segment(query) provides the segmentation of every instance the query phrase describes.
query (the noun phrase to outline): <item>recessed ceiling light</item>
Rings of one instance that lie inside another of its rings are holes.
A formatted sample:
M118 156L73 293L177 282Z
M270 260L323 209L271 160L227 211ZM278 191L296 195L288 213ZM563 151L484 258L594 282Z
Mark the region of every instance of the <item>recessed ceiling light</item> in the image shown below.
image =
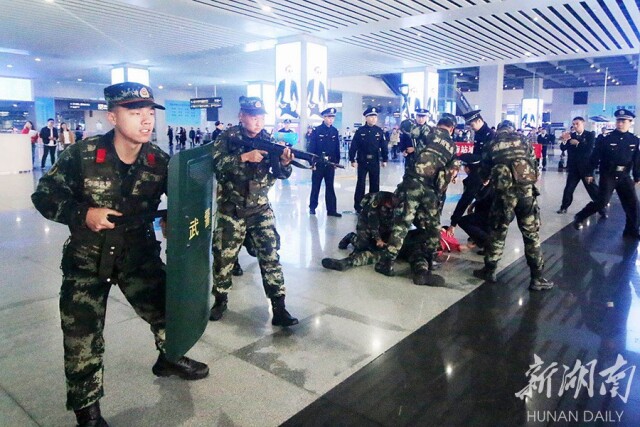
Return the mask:
M8 68L13 68L13 65L12 64L8 64L7 67Z
M460 76L463 76L464 74L462 72L458 75Z
M78 78L77 81L80 82L84 79L81 78Z
M590 68L594 68L595 66L595 64L591 64L590 67Z
M158 89L162 89L165 87L163 85L159 85L158 88Z
M527 51L525 51L524 54L526 56L531 56L532 54L531 52Z
M535 20L533 21L538 21L538 17L537 16L533 18Z
M54 3L54 0L45 0L45 2L50 3Z
M192 83L188 83L188 86L192 86Z
M599 67L596 71L597 73L601 73L599 72L601 71Z
M262 11L266 13L270 13L272 10L272 8L270 6L266 5L262 5L261 8Z
M578 53L580 52L580 49L579 48L575 48L575 52Z
M34 59L36 62L41 62L41 58L37 57Z

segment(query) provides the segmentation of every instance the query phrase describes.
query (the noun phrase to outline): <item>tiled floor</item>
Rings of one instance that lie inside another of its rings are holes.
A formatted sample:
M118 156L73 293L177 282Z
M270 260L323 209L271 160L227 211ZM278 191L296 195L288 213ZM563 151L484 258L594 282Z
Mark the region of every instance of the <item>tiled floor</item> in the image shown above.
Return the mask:
M157 355L147 325L137 317L117 288L112 290L107 315L105 367L106 397L101 401L105 418L114 426L186 425L191 426L275 426L291 418L290 425L402 425L516 425L526 423L525 403L513 397L526 383L525 371L535 352L547 362L573 364L577 356L585 362L601 355L603 364L621 345L620 339L592 332L588 314L612 316L619 327L626 315L640 325L637 292L620 303L632 309L599 312L592 305L615 276L616 264L635 265L635 258L624 257L615 217L623 217L619 206L613 206L612 220L601 226L592 225L580 233L562 229L588 198L580 186L568 215L556 215L565 175L556 171L545 172L540 181L544 247L550 271L560 286L545 295L529 296L522 254L523 243L514 223L510 231L502 268L516 262L501 274L502 285L482 285L469 271L481 265L481 257L469 251L443 258L442 273L448 281L444 288L416 287L407 276L388 278L364 267L340 273L321 268L322 257L346 255L336 247L341 237L355 227L356 218L352 211L356 172L349 167L335 177L339 210L347 211L341 220L325 216L322 193L317 216L307 214L311 172L297 169L291 179L278 183L270 194L282 240L281 259L284 267L288 309L300 319L300 325L286 330L272 327L256 261L243 251L239 257L246 274L235 279L224 320L209 324L204 336L188 355L210 364L211 377L191 383L154 377L150 369ZM59 267L62 245L68 234L66 227L45 220L33 209L29 197L41 172L0 177L0 426L44 425L51 426L73 425L73 414L64 409L65 393L57 295L61 279ZM401 177L402 165L394 162L382 172L382 189L393 190ZM462 187L460 183L451 187L442 220L446 224ZM565 400L534 398L535 407L564 407ZM637 352L640 345L627 326L626 335ZM580 401L585 408L600 405L601 400ZM397 271L406 273L409 266L400 263ZM624 411L631 417L631 400ZM596 318L598 325L609 324Z

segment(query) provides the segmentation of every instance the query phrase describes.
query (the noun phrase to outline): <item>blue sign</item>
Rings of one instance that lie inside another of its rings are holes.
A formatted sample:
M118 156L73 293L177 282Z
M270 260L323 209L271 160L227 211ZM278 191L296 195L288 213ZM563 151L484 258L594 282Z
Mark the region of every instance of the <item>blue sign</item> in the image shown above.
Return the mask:
M166 123L169 124L181 126L192 126L196 127L201 125L201 109L191 109L190 101L166 100L164 104L166 109L165 112Z
M614 122L614 112L619 109L626 109L631 111L635 113L636 109L636 105L628 102L626 103L607 103L605 108L603 103L589 103L588 114L589 117L596 116L604 116Z
M52 118L55 119L55 102L54 98L49 98L35 97L35 105L36 121L35 126L40 128L46 126L48 118Z

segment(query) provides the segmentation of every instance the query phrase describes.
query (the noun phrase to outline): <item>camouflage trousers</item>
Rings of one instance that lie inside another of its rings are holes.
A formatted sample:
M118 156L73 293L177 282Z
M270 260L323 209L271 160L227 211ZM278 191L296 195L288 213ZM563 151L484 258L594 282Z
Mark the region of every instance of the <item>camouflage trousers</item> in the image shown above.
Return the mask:
M284 278L279 258L278 251L280 247L280 237L275 227L275 219L273 210L269 207L263 211L244 218L224 214L217 210L216 215L216 225L213 235L213 275L214 283L213 288L214 292L227 293L232 285L232 270L244 240L247 235L255 250L261 272L264 290L268 298L283 296L285 293Z
M393 259L397 257L412 223L416 225L424 233L424 240L425 250L431 253L435 252L438 248L440 232L440 205L441 197L434 189L418 179L405 178L397 187L395 195L400 201L394 212L393 229L384 256Z
M413 229L407 233L400 251L397 258L408 261L411 265L413 269L428 269L426 242L426 235L423 230ZM371 244L367 247L362 248L354 245L355 249L351 254L342 260L348 268L374 264L381 258L384 250L375 248L375 244Z
M490 268L495 269L503 253L509 225L515 217L525 245L525 256L533 277L539 277L542 273L544 263L540 245L539 231L540 227L540 211L533 191L533 186L528 186L521 189L511 190L503 192L496 192L496 197L489 214L490 226L489 240L485 252L485 265Z
M67 388L67 409L76 410L88 406L97 401L104 395L103 384L103 357L105 345L103 334L108 296L112 285L117 285L138 315L149 324L154 335L157 350L163 351L165 335L165 292L166 278L164 265L160 258L160 243L155 242L145 247L147 254L144 258L135 256L125 260L122 267L114 269L110 283L102 281L97 277L100 247L91 245L73 245L69 244L65 247L62 264L63 280L60 295L60 310L64 349L64 364Z

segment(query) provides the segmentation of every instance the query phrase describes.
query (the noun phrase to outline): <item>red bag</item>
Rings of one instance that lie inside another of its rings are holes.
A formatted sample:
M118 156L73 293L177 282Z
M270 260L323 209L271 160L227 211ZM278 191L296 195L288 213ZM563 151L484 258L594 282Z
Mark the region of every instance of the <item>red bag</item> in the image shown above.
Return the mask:
M449 236L446 229L441 229L440 236L440 246L442 252L460 252L460 244L457 239L453 236Z

